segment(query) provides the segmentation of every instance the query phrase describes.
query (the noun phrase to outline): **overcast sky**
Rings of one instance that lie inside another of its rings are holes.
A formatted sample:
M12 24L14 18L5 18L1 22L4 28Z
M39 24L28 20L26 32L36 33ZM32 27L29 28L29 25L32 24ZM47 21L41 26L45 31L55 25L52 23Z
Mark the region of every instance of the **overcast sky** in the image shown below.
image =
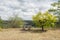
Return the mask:
M12 14L17 14L25 20L31 20L32 19L32 15L36 14L39 10L40 11L44 12L50 8L52 7L51 4L52 3L58 1L56 0L0 0L0 16L3 17L1 18L5 20L9 18L7 17L14 15Z

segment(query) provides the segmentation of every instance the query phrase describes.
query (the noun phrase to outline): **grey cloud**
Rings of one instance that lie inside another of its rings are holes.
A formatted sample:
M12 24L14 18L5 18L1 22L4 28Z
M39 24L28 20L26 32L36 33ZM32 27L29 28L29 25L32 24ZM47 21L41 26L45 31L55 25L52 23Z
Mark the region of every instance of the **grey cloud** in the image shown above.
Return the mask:
M19 14L19 16L20 16L24 19L26 20L31 19L32 19L32 15L36 14L38 11L44 11L50 8L51 4L50 6L51 2L57 1L55 0L51 1L53 0L44 0L46 1L42 0L0 0L0 16L4 19L8 19L8 17L13 15L14 14Z

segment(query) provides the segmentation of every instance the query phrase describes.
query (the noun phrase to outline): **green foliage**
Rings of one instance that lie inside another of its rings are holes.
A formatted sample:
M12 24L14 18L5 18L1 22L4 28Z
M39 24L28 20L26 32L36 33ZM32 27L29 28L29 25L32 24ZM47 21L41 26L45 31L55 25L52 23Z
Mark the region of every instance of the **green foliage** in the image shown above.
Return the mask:
M47 11L51 12L55 12L54 13L55 16L56 14L59 19L59 23L60 21L60 0L58 0L58 1L51 4L53 7L58 7L56 9L52 8Z
M21 27L19 26L23 25L23 20L19 17L17 16L19 15L14 15L14 16L9 18L10 23L8 24L12 27L14 28L17 27Z
M56 7L58 3L54 2L53 4L50 4L55 7L55 5Z
M45 27L53 27L55 23L56 21L57 23L57 17L53 15L48 12L43 13L39 12L38 11L37 15L34 15L32 19L33 19L33 22L37 25L35 26L41 27L43 25Z
M60 0L58 0L58 1L51 4L51 6L56 7L58 7L56 9L52 8L48 10L53 10L52 11L53 12L57 11L56 12L59 10L60 13ZM54 9L55 11L53 11ZM57 14L59 14L58 12ZM50 11L50 12L51 12L51 11Z
M2 28L3 24L2 23L3 21L0 16L0 28Z
M52 8L51 8L47 11L51 12L55 12L57 10Z

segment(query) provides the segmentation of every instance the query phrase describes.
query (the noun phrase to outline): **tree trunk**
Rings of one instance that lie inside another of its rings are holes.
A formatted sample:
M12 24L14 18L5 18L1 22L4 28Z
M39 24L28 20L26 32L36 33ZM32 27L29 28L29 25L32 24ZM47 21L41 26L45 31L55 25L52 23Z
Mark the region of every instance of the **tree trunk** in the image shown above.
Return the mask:
M44 26L42 26L42 31L44 31Z

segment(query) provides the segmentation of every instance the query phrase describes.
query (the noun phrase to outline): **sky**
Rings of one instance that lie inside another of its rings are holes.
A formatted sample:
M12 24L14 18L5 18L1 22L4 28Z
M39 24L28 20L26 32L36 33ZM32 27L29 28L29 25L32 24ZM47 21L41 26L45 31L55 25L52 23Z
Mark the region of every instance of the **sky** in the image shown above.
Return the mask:
M51 4L52 3L58 1L56 0L0 0L0 15L3 20L7 20L9 17L15 15L13 14L18 14L18 16L25 20L32 20L32 16L36 14L38 13L36 12L42 11L40 12L45 12L46 11L52 7Z

